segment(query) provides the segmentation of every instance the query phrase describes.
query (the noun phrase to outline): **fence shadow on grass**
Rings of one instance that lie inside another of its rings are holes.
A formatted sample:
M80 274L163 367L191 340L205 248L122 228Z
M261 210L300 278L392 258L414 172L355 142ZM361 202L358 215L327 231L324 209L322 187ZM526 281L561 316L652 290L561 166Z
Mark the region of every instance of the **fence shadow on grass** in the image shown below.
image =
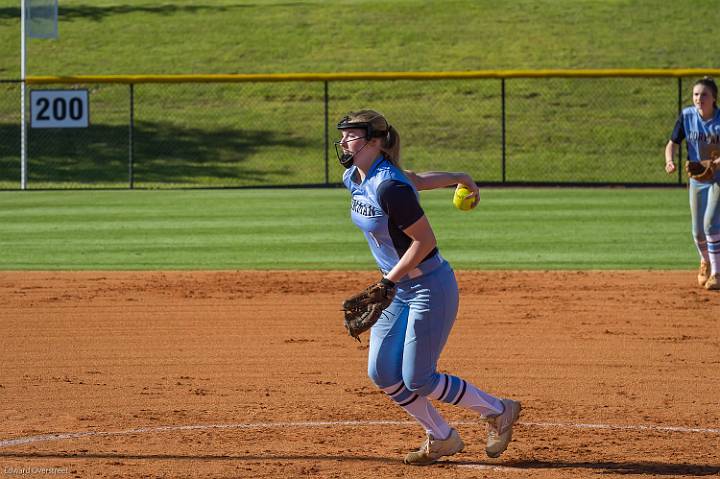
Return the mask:
M180 183L202 186L220 186L224 183L237 184L264 184L280 175L288 174L283 167L261 163L248 164L251 156L266 152L271 157L278 148L288 148L300 151L318 147L318 165L322 157L322 142L290 137L273 130L217 128L210 130L183 127L167 123L151 122L138 122L133 132L135 146L133 160L135 182ZM28 182L88 184L103 183L116 183L120 186L127 185L129 180L129 131L127 125L95 124L86 129L37 129L28 131ZM19 182L19 128L17 124L0 124L0 152L0 182ZM295 175L307 181L307 175L296 171Z
M150 4L140 5L126 5L104 6L87 5L65 6L61 2L58 8L59 20L70 21L78 19L87 19L93 21L101 21L110 16L139 13L145 15L153 14L158 15L172 15L178 13L189 13L193 14L204 11L226 12L234 9L260 7L256 4L246 4L212 5L208 4L194 5L154 5ZM0 7L0 19L20 19L20 6L15 7ZM269 4L260 6L264 9L275 7L286 7L306 5L306 2L287 2L280 4Z

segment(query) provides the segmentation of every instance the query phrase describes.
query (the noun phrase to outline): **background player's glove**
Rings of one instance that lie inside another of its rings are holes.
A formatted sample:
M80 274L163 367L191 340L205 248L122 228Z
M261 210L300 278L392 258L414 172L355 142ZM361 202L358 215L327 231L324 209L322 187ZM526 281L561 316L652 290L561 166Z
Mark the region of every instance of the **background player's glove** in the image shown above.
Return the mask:
M685 167L688 177L701 182L709 182L713 181L716 169L713 160L703 160L699 161L689 161L685 163Z
M383 310L389 306L392 302L396 293L396 288L393 282L385 278L380 281L371 285L361 292L348 298L343 303L344 317L344 325L350 335L359 341L359 335L371 328L378 320Z

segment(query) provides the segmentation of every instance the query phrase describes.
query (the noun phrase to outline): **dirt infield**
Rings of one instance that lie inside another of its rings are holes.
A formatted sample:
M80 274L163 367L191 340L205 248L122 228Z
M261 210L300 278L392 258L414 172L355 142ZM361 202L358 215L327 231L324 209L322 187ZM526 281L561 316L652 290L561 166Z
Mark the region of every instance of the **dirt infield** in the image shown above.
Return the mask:
M500 459L488 459L484 453L484 428L473 413L446 405L438 406L454 423L467 444L465 451L429 469L402 465L402 456L422 442L422 430L373 386L365 374L367 346L350 340L341 326L340 299L377 277L374 273L312 272L238 272L68 273L0 273L0 476L63 477L310 477L333 478L408 477L475 478L680 477L720 475L720 294L696 288L694 272L458 272L462 298L459 317L440 363L440 369L462 376L489 392L521 399L525 408L512 445Z

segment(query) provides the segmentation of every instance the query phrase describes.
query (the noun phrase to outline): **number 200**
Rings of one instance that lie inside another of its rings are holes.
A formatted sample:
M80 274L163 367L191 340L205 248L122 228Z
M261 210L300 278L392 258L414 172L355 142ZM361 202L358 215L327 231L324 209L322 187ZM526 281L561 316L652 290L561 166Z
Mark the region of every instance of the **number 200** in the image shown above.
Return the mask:
M83 104L82 99L75 97L68 100L62 97L54 98L51 103L49 98L42 97L37 100L36 104L40 108L37 114L36 119L40 121L48 121L53 120L62 121L68 118L75 121L80 120L83 116Z

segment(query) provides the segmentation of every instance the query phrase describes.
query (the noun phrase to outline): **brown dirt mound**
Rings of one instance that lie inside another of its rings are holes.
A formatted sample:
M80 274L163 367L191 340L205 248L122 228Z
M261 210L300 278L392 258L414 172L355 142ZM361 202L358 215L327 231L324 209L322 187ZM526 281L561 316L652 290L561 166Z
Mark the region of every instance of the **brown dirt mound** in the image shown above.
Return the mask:
M449 406L439 406L465 439L466 450L429 469L402 465L402 455L422 442L422 431L366 378L366 342L359 344L347 336L341 324L340 302L344 297L378 278L374 272L228 272L0 272L0 466L5 474L51 474L57 477L428 477L651 477L720 475L720 373L720 294L696 288L694 272L458 272L461 289L461 312L440 363L441 369L459 375L491 393L521 399L525 408L511 447L499 460L484 456L484 428L473 413Z

